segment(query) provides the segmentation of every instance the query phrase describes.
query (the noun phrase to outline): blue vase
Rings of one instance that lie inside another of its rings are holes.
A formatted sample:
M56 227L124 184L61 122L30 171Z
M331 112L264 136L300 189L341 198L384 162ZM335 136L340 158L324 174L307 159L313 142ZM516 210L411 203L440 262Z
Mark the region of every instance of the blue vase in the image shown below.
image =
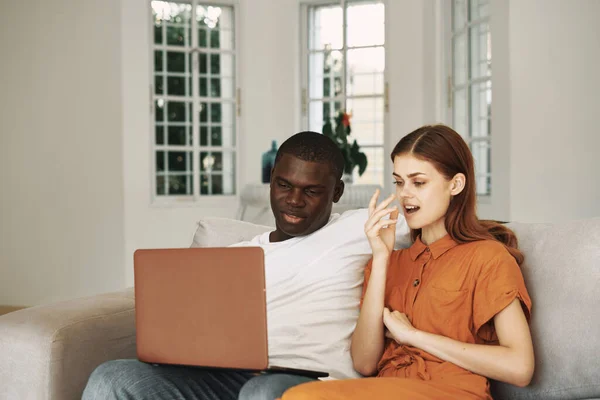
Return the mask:
M271 171L274 165L277 152L277 141L273 140L270 150L262 154L262 183L269 183L271 176Z

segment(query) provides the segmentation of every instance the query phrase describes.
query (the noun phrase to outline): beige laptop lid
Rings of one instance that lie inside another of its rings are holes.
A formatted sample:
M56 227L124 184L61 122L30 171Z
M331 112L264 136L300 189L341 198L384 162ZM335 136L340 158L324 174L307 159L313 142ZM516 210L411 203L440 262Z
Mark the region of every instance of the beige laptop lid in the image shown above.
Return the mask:
M197 248L137 250L134 255L137 356L143 362L198 366L260 370L267 368L268 362L264 263L264 253L260 247L237 247L233 248Z

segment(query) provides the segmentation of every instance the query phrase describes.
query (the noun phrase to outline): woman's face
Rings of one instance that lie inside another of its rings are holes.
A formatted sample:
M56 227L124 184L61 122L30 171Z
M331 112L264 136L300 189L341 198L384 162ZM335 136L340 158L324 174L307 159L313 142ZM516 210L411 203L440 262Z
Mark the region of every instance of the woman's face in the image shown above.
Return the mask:
M398 199L408 225L412 229L444 228L444 219L450 203L455 185L454 180L447 180L430 162L419 159L409 154L402 154L395 157L394 162L393 175Z

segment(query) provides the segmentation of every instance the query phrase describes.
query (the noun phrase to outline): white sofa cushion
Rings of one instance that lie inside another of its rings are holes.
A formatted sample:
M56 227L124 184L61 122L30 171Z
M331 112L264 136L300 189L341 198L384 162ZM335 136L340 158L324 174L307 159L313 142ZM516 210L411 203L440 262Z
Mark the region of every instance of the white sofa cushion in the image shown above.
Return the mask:
M207 217L199 221L190 247L222 247L243 241L249 240L265 231L274 230L274 228L262 225L258 225L251 223L227 218Z

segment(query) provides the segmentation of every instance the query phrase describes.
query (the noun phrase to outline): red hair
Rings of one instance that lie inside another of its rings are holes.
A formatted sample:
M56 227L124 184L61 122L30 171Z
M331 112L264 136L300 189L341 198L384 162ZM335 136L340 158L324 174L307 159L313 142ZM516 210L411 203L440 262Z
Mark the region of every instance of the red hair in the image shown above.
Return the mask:
M451 200L445 219L445 227L452 239L459 243L465 243L480 240L496 240L504 244L507 249L520 265L524 259L522 252L518 249L518 242L514 232L498 222L485 220L479 220L476 214L476 190L473 158L468 146L459 134L449 127L442 125L430 125L421 127L402 138L391 152L392 163L397 155L408 154L432 163L438 171L448 180L452 179L456 174L461 173L465 175L466 180L464 189ZM421 229L411 230L413 242L421 233Z

